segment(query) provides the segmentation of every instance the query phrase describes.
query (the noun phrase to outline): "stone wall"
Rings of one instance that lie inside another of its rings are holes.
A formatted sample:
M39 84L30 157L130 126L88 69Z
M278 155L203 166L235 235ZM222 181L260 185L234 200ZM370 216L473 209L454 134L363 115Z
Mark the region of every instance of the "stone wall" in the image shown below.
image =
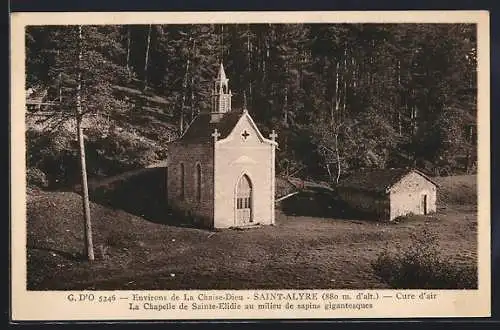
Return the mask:
M213 143L184 144L180 144L174 143L169 146L169 154L167 174L167 199L170 207L176 210L183 212L187 217L192 217L195 222L203 227L213 227L213 184L214 180L213 173ZM197 164L201 166L200 195L197 194ZM184 164L184 196L182 196L181 175L181 164Z
M351 188L339 188L338 193L342 200L352 209L353 213L358 213L364 216L373 217L373 220L384 221L389 219L390 206L388 196L383 195Z
M425 194L427 197L427 213L432 213L436 211L436 186L424 177L415 172L411 172L391 188L390 193L391 206L390 217L391 220L399 216L403 216L409 214L424 214L422 199Z

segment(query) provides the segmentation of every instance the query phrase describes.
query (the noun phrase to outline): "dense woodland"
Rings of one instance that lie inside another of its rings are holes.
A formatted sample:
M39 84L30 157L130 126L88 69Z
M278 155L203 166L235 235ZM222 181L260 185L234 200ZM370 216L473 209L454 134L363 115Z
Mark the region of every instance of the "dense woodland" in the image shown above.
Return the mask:
M348 173L363 168L378 168L416 166L435 175L474 172L476 159L476 72L476 26L459 24L236 24L230 25L140 25L83 26L79 36L77 26L29 27L26 32L26 89L47 91L43 102L54 102L49 106L35 107L43 110L44 115L28 114L27 138L28 148L28 181L43 184L68 184L78 181L78 149L74 127L70 123L74 118L78 92L83 115L90 119L85 132L89 176L109 175L152 163L165 157L168 142L180 134L198 112L208 109L219 61L224 63L233 93L233 107L242 107L245 98L248 110L266 135L274 128L278 133L277 173L337 182Z

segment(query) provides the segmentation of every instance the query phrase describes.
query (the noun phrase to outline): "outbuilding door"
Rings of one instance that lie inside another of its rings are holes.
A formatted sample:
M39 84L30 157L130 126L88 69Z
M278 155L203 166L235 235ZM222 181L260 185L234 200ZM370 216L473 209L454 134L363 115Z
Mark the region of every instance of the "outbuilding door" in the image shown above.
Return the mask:
M248 224L252 222L252 185L250 180L247 175L243 175L240 179L237 186L236 193L236 225L243 225Z
M426 215L428 213L427 210L427 205L428 203L427 198L427 194L423 194L425 195L422 195L421 206L422 214Z

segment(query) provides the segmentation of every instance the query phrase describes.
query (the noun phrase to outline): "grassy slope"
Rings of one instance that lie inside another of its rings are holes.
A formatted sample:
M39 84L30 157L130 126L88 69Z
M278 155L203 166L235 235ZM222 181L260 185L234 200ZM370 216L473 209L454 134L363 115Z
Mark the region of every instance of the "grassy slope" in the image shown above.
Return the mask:
M448 205L460 205L477 204L477 190L476 175L457 175L459 176L445 177L439 177L435 178L435 182L438 184L440 188L438 196L438 205L445 207Z
M288 216L277 210L277 226L263 227L243 231L227 230L212 232L197 229L176 227L150 222L139 216L108 206L92 204L93 231L97 261L91 265L81 259L83 230L81 216L81 200L77 194L65 192L34 192L28 195L28 288L37 290L50 289L164 289L187 288L379 288L386 287L373 274L369 264L386 245L407 244L410 233L420 230L425 226L439 235L442 253L456 260L466 262L475 257L476 243L475 204L452 205L451 200L446 209L431 217L421 217L409 222L397 224L381 224L367 221L337 220L307 216ZM456 179L443 179L440 195L450 196L450 187L456 193ZM468 185L463 191L467 194L473 189ZM471 177L462 182L474 183Z
M154 141L162 146L171 139L176 136L176 124L174 122L169 104L163 97L152 92L145 93L136 88L121 86L114 86L117 99L127 99L126 106L127 111L114 112L111 118L117 126L121 127L125 130Z

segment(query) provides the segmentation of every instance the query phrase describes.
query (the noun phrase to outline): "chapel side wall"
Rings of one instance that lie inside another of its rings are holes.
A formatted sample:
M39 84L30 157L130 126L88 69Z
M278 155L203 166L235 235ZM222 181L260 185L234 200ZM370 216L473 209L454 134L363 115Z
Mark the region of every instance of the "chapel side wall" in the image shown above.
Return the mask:
M216 228L226 228L236 225L236 209L235 194L238 181L245 173L251 180L253 192L252 196L253 222L266 225L273 223L274 219L273 173L273 146L260 141L247 120L243 120L234 128L234 135L223 141L217 143L215 149L215 200L214 223ZM245 129L253 134L245 141L240 138L240 132Z
M411 172L391 188L390 196L391 202L391 208L390 219L392 220L400 216L411 214L423 214L422 203L423 194L427 195L427 209L428 213L432 213L436 211L436 198L437 190L434 184L422 176L415 172Z
M200 143L198 144L177 144L169 148L169 161L167 181L167 198L169 206L192 218L201 226L209 228L213 227L213 145L209 143ZM197 163L201 165L201 189L200 200L197 200L196 167ZM181 198L181 163L183 163L185 172L184 181L184 199Z

